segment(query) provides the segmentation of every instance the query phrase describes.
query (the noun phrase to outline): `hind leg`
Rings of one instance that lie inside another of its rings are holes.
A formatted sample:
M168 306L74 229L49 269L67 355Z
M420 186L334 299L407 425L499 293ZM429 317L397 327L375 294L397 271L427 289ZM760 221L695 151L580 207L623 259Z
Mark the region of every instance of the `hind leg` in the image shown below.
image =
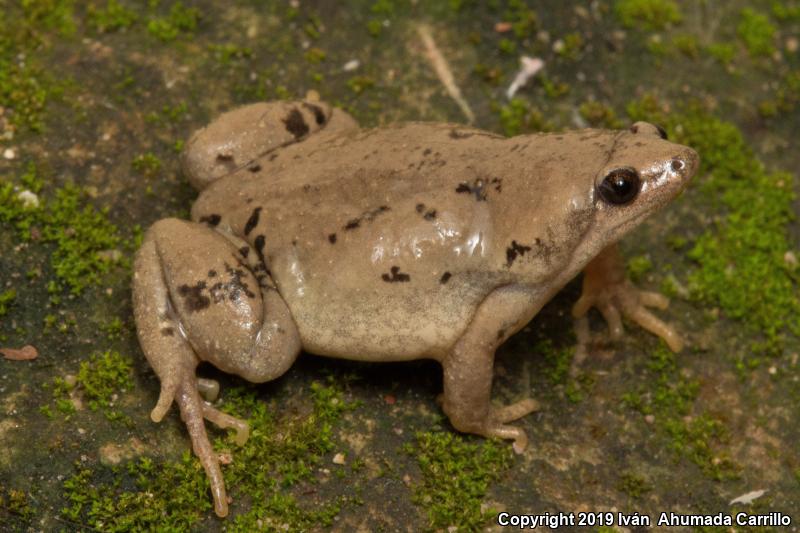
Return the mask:
M302 141L323 130L327 133L339 132L359 128L354 120L346 113L323 102L308 100L298 101L283 101L255 103L225 113L216 119L208 126L194 133L187 143L182 156L183 171L196 189L201 190L217 179L243 168L258 168L257 159L279 148Z
M300 348L299 336L288 309L276 290L269 288L268 280L260 284L247 264L242 260L236 247L220 234L203 226L176 219L165 219L154 224L147 233L136 258L133 281L133 302L139 340L144 353L161 382L161 393L150 417L157 422L163 418L173 401L177 403L191 439L193 447L209 478L217 516L227 516L227 498L220 466L206 433L204 419L237 431L237 442L243 443L248 433L247 423L218 411L200 398L195 370L200 361L208 361L223 370L256 382L266 381L282 375L296 358Z

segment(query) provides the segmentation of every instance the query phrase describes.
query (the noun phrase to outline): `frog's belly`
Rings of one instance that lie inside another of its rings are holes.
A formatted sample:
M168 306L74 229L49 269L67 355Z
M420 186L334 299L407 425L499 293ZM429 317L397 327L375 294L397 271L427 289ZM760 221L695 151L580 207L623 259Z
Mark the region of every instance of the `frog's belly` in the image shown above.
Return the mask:
M476 309L489 291L466 287L456 291L442 291L432 287L430 291L400 291L395 295L364 290L332 293L321 288L311 296L287 298L287 302L298 329L304 350L315 354L362 361L404 361L424 358L441 359L465 331Z

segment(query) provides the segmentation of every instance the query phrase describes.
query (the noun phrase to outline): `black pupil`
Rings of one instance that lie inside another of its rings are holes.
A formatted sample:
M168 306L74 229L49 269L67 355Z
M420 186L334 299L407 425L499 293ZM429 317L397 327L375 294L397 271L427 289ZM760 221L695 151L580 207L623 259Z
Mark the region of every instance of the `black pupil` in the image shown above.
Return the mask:
M604 179L600 187L601 196L609 203L618 205L628 203L639 193L640 181L638 174L633 168L626 168L613 169Z

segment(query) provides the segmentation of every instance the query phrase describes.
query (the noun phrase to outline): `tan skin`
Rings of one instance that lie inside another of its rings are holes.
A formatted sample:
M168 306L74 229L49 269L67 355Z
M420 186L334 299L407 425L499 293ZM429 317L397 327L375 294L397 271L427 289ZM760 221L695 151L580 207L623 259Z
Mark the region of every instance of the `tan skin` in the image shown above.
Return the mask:
M364 131L347 115L320 102L258 103L223 115L190 139L183 157L184 172L201 193L192 210L192 222L166 218L151 226L136 257L133 286L135 318L142 350L161 381L161 395L150 417L159 422L176 400L197 454L211 481L216 514L226 516L228 503L221 471L205 431L204 419L237 431L240 443L247 439L247 423L215 410L197 391L210 385L194 375L201 360L257 383L282 376L302 350L326 356L367 361L401 361L428 358L441 362L444 372L443 408L456 430L511 440L520 454L528 442L523 430L509 423L536 409L530 397L500 409L490 404L495 349L530 321L549 299L584 268L584 293L574 309L580 341L587 342L586 311L595 305L604 315L615 338L622 334L620 315L625 315L680 349L680 336L644 308L667 304L662 296L637 290L626 280L615 244L620 237L679 194L698 167L696 152L663 139L656 126L641 122L624 131L590 130L503 138L488 132L456 125L415 123Z

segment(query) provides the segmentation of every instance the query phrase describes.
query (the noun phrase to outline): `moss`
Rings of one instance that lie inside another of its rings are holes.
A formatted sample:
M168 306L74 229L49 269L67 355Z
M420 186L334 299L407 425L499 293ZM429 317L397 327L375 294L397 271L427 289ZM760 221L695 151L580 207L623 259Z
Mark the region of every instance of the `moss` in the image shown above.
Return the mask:
M748 51L753 56L768 56L775 52L775 47L774 43L775 39L776 29L769 20L767 16L750 8L744 8L740 14L740 19L737 29L737 34L744 44Z
M707 46L706 50L711 56L724 65L729 66L732 62L736 55L736 49L734 45L730 43L724 43L720 42L718 43L713 43Z
M538 27L538 17L535 11L528 6L528 3L523 0L508 0L506 9L503 14L502 19L511 23L511 27L515 37L521 40L534 36Z
M172 41L178 38L181 34L193 32L196 28L200 13L198 9L185 7L182 2L178 1L173 4L170 8L168 16L164 17L156 17L149 20L147 24L147 31L155 37L164 42Z
M348 79L346 83L349 89L358 95L362 94L365 91L375 86L375 80L367 76L355 76L349 79Z
M121 244L117 228L108 221L107 210L97 210L84 202L82 191L73 185L67 185L55 191L50 198L40 201L40 207L27 206L18 198L17 188L14 184L0 180L0 223L14 229L19 239L27 242L36 241L54 244L50 257L50 263L57 281L50 283L48 291L57 298L62 286L66 286L74 294L79 294L89 285L97 283L120 259L109 252ZM39 181L35 168L29 166L22 180L37 188Z
M716 218L712 228L703 233L693 244L688 253L697 266L689 275L690 290L694 299L717 305L730 317L743 321L751 332L760 333L767 342L753 348L776 352L781 351L785 332L800 333L797 272L784 261L784 254L791 249L786 225L793 220L794 180L793 175L782 172L768 172L746 143L742 134L734 124L720 119L696 105L690 106L682 112L664 113L654 98L646 97L628 107L633 120L648 120L664 125L673 139L696 149L701 157L701 181L697 185L721 216Z
M647 493L652 491L653 487L644 476L631 471L625 471L620 474L617 485L617 489L632 498L638 500L642 498Z
M541 84L547 96L552 99L559 98L569 93L571 88L567 83L554 80L545 74L540 74L537 78Z
M13 304L16 298L17 294L16 290L12 288L0 293L0 318L6 315Z
M502 38L498 43L498 48L501 53L508 55L515 55L517 52L517 43L511 39L507 38Z
M580 116L587 121L590 126L595 127L599 127L613 129L618 129L624 126L623 122L619 120L613 108L606 104L592 100L588 100L580 105L579 110Z
M706 412L697 412L694 406L699 388L699 382L688 378L680 372L676 356L662 342L651 353L643 374L648 386L623 394L622 403L644 414L653 416L653 423L658 435L665 439L669 447L680 457L688 459L697 465L705 475L716 480L728 479L738 477L739 469L723 448L729 437L726 426Z
M355 403L345 401L342 390L330 379L327 383L315 382L311 388L312 407L310 414L276 419L269 404L258 398L252 388L233 388L226 391L224 410L237 416L246 416L250 426L250 438L243 447L232 448L232 437L221 436L214 441L215 450L232 452L235 461L224 467L226 485L234 500L226 526L227 531L252 531L258 529L303 531L331 525L342 506L355 502L355 497L334 497L327 501L316 498L311 509L302 500L309 499L293 489L302 481L306 485L319 483L319 466L330 461L329 455L337 447L333 431L345 411L354 409ZM123 468L105 469L92 470L78 464L76 473L64 483L64 496L68 503L62 512L65 518L107 531L156 530L186 530L198 528L211 511L211 503L206 476L197 459L187 452L177 461L164 461L143 457L129 463ZM357 493L356 487L351 485L353 494Z
M94 410L111 407L113 403L113 396L132 387L132 366L130 358L122 355L115 351L108 350L100 354L95 354L87 362L81 362L76 381L89 401L89 407Z
M679 52L683 54L683 55L692 59L696 59L700 57L701 49L700 45L696 37L690 34L680 34L672 37L672 46Z
M662 30L669 25L680 23L683 17L679 6L674 0L617 0L614 6L615 12L624 26L631 28L636 27L647 30Z
M0 52L0 106L10 110L9 117L11 123L18 128L26 128L36 132L41 132L44 128L43 117L47 102L61 93L61 89L44 70L38 67L35 59L22 62L9 57L4 57Z
M108 33L117 31L131 27L139 18L137 14L123 5L117 0L107 0L104 8L97 8L94 4L90 4L87 9L87 23L91 28L100 33Z
M572 60L577 60L580 56L580 54L585 45L584 38L580 32L573 32L564 36L564 38L560 41L562 45L555 47L555 50L558 55L564 58Z
M785 0L777 1L772 2L771 9L773 16L780 21L795 21L800 20L800 4L787 2Z
M499 116L502 129L504 134L509 137L524 133L528 133L538 131L548 131L554 128L553 124L546 120L541 112L527 101L521 98L514 98L507 104L499 107Z
M131 163L131 167L140 174L147 177L154 177L160 172L162 164L160 159L156 155L151 152L149 152L136 156Z
M643 255L632 257L627 261L627 272L632 282L637 283L642 280L647 273L651 272L653 268L653 264L649 256Z
M132 363L129 357L123 356L115 351L109 350L105 352L92 355L89 360L81 363L76 377L71 380L59 377L55 378L51 384L52 394L57 411L69 416L77 411L72 399L75 394L80 394L87 402L91 410L96 411L100 410L110 421L127 418L114 408L114 402L117 395L133 387L132 374ZM52 418L52 411L47 407L46 412L40 408L44 415Z
M482 504L492 483L498 481L512 462L510 446L505 443L489 440L479 440L448 432L420 432L415 435L415 441L405 447L405 451L414 457L420 469L421 479L412 485L413 501L424 508L427 514L430 528L434 529L454 527L459 531L470 531L478 529L495 515L495 510L482 508Z
M207 47L217 62L222 65L229 65L235 60L251 59L254 54L252 49L248 47L245 47L230 43L226 43L224 44L211 44Z
M326 58L326 54L324 50L315 47L311 47L305 52L304 56L307 61L312 64L319 64L323 62Z
M28 493L22 490L10 489L0 484L0 521L11 530L15 530L14 525L20 526L19 532L27 530L24 526L29 525L35 513L31 505Z

